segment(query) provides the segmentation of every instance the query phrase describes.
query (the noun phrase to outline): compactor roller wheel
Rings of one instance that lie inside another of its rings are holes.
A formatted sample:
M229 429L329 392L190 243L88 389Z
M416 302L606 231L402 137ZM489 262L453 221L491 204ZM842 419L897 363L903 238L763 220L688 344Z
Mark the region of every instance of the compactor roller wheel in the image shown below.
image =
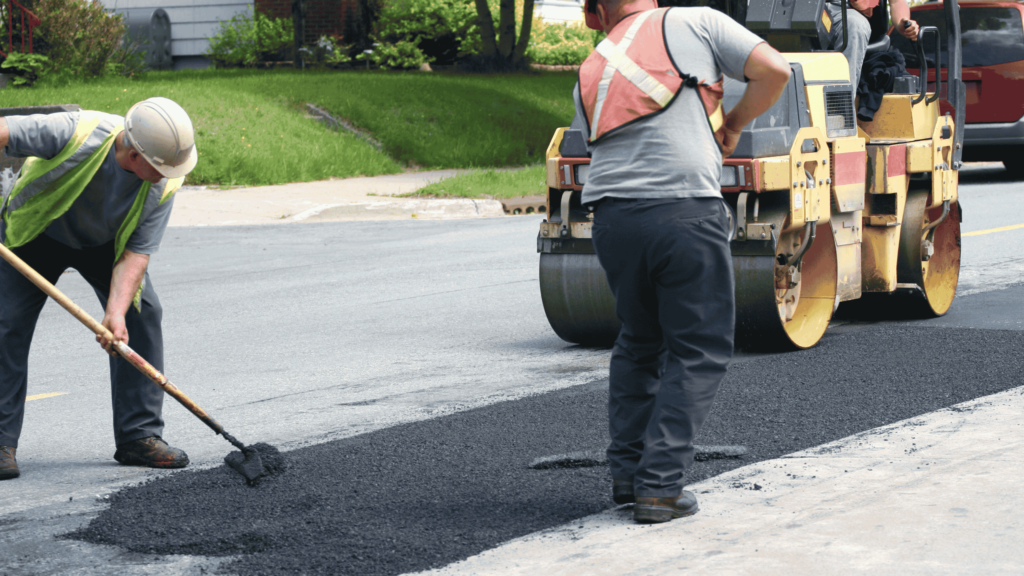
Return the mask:
M737 255L733 257L736 285L737 324L736 339L738 345L745 348L764 350L804 349L815 345L824 334L834 310L837 294L837 259L834 241L829 223L823 222L817 228L816 237L804 256L798 276L794 277L781 262L794 253L803 239L803 229L783 233L775 249L760 255Z
M622 326L615 314L615 303L604 272L595 254L540 254L540 287L543 306L551 327L560 338L573 343L596 346L612 346Z
M961 251L960 212L958 204L951 204L948 215L929 235L924 228L942 216L943 206L927 209L929 190L909 190L901 230L898 258L898 283L917 285L921 290L914 315L925 317L941 316L948 311L954 298L958 281ZM927 240L932 244L933 252L927 259Z

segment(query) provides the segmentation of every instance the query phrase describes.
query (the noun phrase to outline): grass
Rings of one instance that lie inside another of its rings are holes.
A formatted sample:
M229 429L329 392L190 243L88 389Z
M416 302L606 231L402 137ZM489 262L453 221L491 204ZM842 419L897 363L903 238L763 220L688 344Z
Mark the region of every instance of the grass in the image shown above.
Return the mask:
M403 196L441 198L457 197L476 198L488 197L495 199L511 198L525 196L542 195L546 193L545 174L544 164L513 171L477 171L443 180Z
M400 172L405 168L487 168L540 163L553 130L571 122L573 73L547 73L527 75L465 75L348 71L344 72L225 70L151 72L139 79L110 78L63 87L46 86L3 90L2 107L74 103L85 108L124 114L132 103L153 96L166 96L180 103L191 114L201 161L189 178L191 184L259 185ZM310 101L367 132L384 146L382 152L346 132L334 132L306 116L303 105Z

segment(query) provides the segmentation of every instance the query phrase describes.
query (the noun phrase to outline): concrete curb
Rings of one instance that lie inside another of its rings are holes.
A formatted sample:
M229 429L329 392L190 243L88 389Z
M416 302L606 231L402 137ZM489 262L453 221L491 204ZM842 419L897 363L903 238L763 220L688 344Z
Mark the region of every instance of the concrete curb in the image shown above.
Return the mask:
M501 203L495 200L454 199L388 199L378 201L320 205L303 211L281 221L283 223L336 221L358 219L388 220L393 219L456 219L490 217L505 216Z

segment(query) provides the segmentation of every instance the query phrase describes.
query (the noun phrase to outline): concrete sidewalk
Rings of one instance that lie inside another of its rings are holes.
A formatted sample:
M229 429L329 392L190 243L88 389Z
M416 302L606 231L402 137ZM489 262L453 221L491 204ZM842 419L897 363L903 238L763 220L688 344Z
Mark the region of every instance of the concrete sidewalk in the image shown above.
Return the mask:
M535 574L597 575L744 574L800 575L843 574L901 575L970 574L1024 574L1023 520L1024 492L1020 487L1024 469L1024 388L1016 388L779 458L747 466L690 487L700 498L701 510L696 516L644 527L633 523L631 507L626 506L519 539L459 563L427 573L436 575Z
M460 218L496 217L505 215L501 204L498 200L393 198L393 196L412 192L429 184L469 171L465 170L438 170L390 175L219 190L205 187L184 187L175 195L174 206L169 222L169 226L206 226L272 224L326 221Z

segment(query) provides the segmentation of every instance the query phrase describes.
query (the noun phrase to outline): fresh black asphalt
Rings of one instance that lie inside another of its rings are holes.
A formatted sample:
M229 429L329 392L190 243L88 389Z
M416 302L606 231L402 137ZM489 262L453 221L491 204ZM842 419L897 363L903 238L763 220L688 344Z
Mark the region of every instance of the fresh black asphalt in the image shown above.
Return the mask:
M108 510L70 538L115 545L141 553L233 556L221 569L236 574L398 574L442 566L479 553L514 538L611 508L608 469L600 467L532 471L527 465L539 456L599 448L606 443L606 380L564 390L375 432L285 453L285 467L251 487L228 467L179 473L116 493ZM686 478L693 483L750 463L776 457L1020 385L1020 354L1024 347L1024 332L884 326L831 332L812 350L750 359L732 366L698 443L709 445L744 445L751 451L741 459L713 460L695 464Z

